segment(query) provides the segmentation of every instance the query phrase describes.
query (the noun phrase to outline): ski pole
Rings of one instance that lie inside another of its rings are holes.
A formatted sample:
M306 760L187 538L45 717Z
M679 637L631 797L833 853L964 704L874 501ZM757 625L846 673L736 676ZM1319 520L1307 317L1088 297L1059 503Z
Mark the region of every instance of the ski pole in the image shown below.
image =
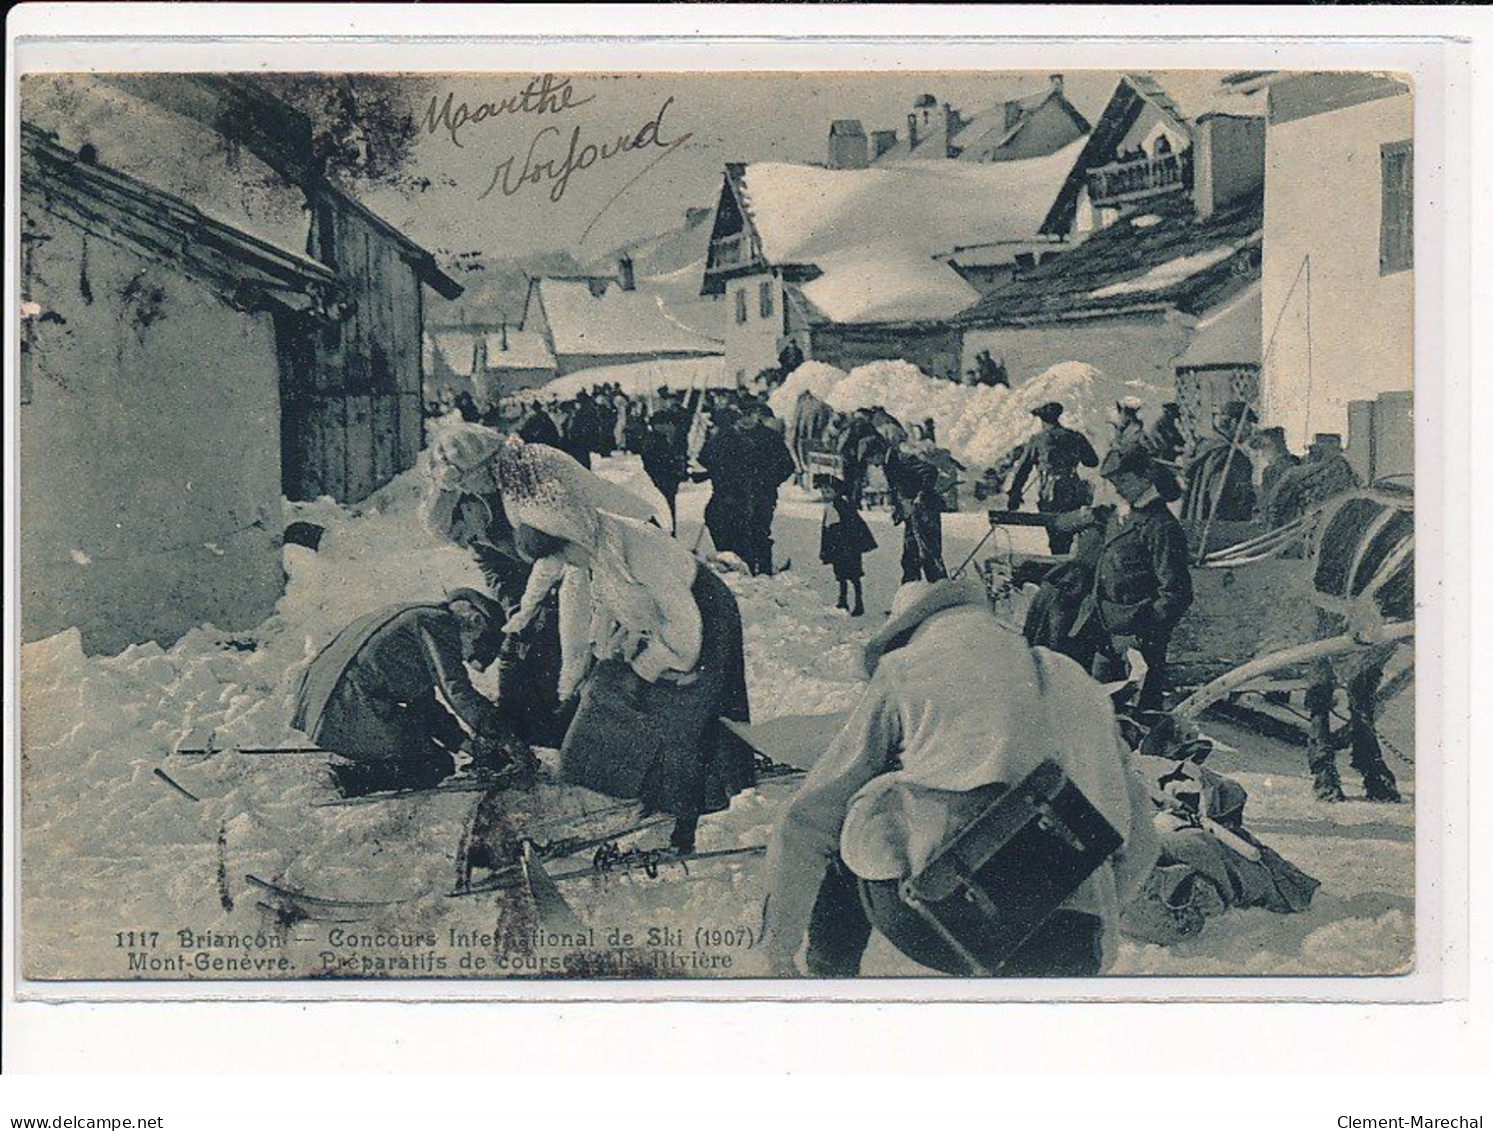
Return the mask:
M325 755L333 753L322 748L293 746L279 747L208 747L185 747L176 749L173 753L179 755L206 756L221 753L231 753L251 755L308 754L321 754Z

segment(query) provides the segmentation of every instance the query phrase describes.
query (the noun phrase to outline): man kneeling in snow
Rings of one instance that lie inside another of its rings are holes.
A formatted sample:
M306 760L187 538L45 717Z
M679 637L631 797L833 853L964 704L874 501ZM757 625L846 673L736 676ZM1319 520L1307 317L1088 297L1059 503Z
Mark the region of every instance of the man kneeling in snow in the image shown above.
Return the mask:
M344 797L386 790L430 788L454 772L458 752L469 751L476 772L494 772L508 767L517 758L532 758L493 703L473 688L464 661L489 662L496 656L503 614L496 602L474 590L460 589L442 603L406 603L367 614L343 629L309 665L298 688L293 724L333 755L330 771Z
M943 580L905 584L897 594L889 621L865 649L870 683L841 733L814 767L772 835L768 859L768 956L775 976L797 976L796 954L807 931L806 970L817 977L855 976L874 926L899 942L932 933L898 895L899 881L921 871L935 853L989 801L991 785L1014 785L1051 757L1121 836L1123 843L1000 968L1005 976L1079 976L1100 973L1109 962L1120 907L1137 892L1157 857L1151 805L1121 740L1107 693L1071 659L1041 648L1028 648L1021 636L995 619L979 582ZM938 969L941 944L934 937L908 955Z

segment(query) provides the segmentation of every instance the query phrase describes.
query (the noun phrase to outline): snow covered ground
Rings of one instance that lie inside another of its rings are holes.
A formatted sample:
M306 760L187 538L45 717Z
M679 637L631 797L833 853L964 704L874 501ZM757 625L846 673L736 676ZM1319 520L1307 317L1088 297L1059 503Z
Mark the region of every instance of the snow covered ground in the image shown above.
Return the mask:
M168 649L146 644L113 657L85 657L71 632L23 648L23 968L32 978L466 976L542 972L542 960L564 962L541 945L515 969L494 968L500 937L523 937L536 921L502 896L451 898L458 846L479 795L456 793L368 805L336 806L318 756L220 753L205 757L172 753L184 742L230 747L301 745L288 723L293 686L306 660L349 619L384 602L428 598L480 580L462 551L439 543L418 524L414 477L406 475L360 507L346 510L327 501L293 507L294 516L327 527L319 552L287 547L288 587L275 615L251 632L229 635L204 626ZM1407 969L1413 946L1413 766L1394 759L1407 804L1314 803L1299 750L1217 726L1221 748L1210 765L1234 775L1250 791L1249 823L1264 840L1324 883L1310 911L1297 915L1231 911L1180 947L1122 944L1116 974L1382 974ZM816 559L820 505L789 487L779 508L777 558L792 567L772 578L727 577L742 607L754 721L780 720L785 740L826 729L791 720L846 710L860 687L859 648L884 616L896 584L899 535L884 512L869 517L881 547L867 558L867 616L856 621L833 608L834 581ZM761 857L737 856L659 872L561 879L558 884L579 918L598 933L587 971L603 974L751 976L764 973L759 947L748 945L761 919ZM763 844L794 782L768 780L701 824L700 851ZM540 840L615 827L616 813L567 826L557 819L609 803L583 791L545 787L510 799L504 820ZM282 924L243 877L251 873L335 899L389 902L388 906L329 911L358 921ZM979 515L952 515L947 524L947 559L959 563L986 528ZM695 545L707 488L687 487L681 498L681 540ZM889 946L873 943L867 973L918 973ZM634 456L602 462L602 475L648 491ZM624 841L624 845L661 846L666 825ZM548 866L556 876L589 863L583 853ZM1409 751L1408 720L1390 720L1399 749ZM154 949L117 934L159 930ZM1413 696L1408 691L1394 702L1403 717Z

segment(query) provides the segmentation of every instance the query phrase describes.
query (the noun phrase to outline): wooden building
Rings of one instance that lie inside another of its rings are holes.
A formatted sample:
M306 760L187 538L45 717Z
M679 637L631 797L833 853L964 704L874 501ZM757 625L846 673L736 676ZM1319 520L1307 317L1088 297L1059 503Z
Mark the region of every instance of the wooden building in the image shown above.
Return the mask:
M26 119L56 133L64 146L79 152L96 151L122 171L231 220L239 228L284 248L294 248L329 268L341 285L333 326L312 326L292 313L277 318L282 376L282 477L285 496L298 500L328 495L342 502L357 502L413 463L421 446L423 287L449 298L461 294L461 287L437 267L433 256L329 179L314 146L310 118L245 75L203 73L28 77L22 94Z
M343 285L346 301L336 326L313 333L293 314L282 318L282 455L286 496L296 500L328 495L342 502L357 502L413 464L423 444L423 287L428 286L447 299L459 295L462 288L437 267L430 254L331 183L321 179L307 187L313 216L309 244L312 255L334 271Z

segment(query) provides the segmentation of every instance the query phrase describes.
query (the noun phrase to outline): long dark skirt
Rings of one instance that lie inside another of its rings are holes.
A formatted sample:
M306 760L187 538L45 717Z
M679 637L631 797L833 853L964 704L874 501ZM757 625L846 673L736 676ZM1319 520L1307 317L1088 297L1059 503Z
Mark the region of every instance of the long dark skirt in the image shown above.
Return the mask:
M566 780L621 799L640 798L646 811L689 817L725 809L732 795L756 783L752 755L717 724L719 718L749 722L740 614L732 593L713 572L700 567L691 590L703 619L702 647L693 682L683 686L661 680L650 685L619 659L599 662L583 686L579 708L561 749L561 771Z

